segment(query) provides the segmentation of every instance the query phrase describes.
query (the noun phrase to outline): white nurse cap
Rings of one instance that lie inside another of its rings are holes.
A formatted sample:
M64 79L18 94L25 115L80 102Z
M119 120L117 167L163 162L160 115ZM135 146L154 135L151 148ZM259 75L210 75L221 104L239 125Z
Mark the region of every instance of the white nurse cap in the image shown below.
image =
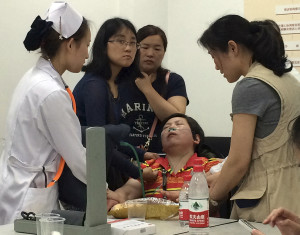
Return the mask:
M47 13L46 21L50 21L53 22L52 28L57 32L60 34L60 39L64 38L68 38L77 32L77 31L81 25L83 20L83 17L67 3L62 1L57 1L52 3Z

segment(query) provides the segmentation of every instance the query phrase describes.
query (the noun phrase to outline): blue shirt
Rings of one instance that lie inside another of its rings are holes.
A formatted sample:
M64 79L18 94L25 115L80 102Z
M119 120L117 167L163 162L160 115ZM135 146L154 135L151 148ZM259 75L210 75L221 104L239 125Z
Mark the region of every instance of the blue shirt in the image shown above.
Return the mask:
M73 94L76 101L77 111L77 115L80 121L81 126L102 126L108 124L118 124L120 115L119 110L120 110L119 105L120 100L119 97L115 99L112 94L107 83L106 79L92 73L86 73L83 77L74 88Z

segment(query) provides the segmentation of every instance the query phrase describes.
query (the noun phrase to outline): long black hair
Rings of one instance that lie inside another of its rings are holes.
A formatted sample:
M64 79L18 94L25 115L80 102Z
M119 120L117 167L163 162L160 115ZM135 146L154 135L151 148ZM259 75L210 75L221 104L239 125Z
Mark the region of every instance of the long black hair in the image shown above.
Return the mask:
M147 37L157 35L161 37L163 43L164 51L166 51L168 42L167 39L165 32L160 28L156 26L152 25L146 25L138 30L137 35L137 42L139 43ZM169 71L161 66L157 69L157 81L159 84L159 88L158 93L164 96L166 94L164 94L166 90L166 83L165 79L166 75L168 72Z
M199 144L195 146L195 151L199 157L215 158L216 157L216 153L207 145L203 143L205 143L205 134L203 130L196 120L191 117L181 113L174 113L163 120L162 125L163 127L167 122L167 121L171 119L171 118L180 117L186 119L187 122L191 130L192 134L194 140L196 140L196 135L199 135L200 139L200 143Z
M241 44L251 51L253 52L253 62L256 61L260 63L267 68L273 71L275 75L280 76L287 72L291 71L293 66L290 61L290 67L286 67L287 58L285 54L283 39L280 34L280 30L277 24L273 20L255 21L250 22L243 17L236 15L226 15L217 20L213 23L209 27L198 40L198 43L207 49L216 50L223 52L228 52L228 40L234 40L237 44Z
M109 58L107 54L107 45L109 38L116 34L123 28L128 28L137 38L136 30L133 24L128 20L120 18L112 18L105 21L102 25L98 31L93 44L89 62L86 66L84 66L82 70L85 72L90 72L100 76L107 80L109 80L112 75L112 72L110 66L110 62ZM131 78L135 78L141 75L138 64L139 60L139 54L137 49L137 52L135 58L132 64L128 67L123 67L117 77L116 82L118 82L120 78L124 79Z

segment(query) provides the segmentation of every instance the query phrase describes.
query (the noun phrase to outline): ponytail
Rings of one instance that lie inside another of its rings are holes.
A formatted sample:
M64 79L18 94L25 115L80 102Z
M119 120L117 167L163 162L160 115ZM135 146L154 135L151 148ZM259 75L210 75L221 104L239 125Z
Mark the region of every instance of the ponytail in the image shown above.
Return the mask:
M250 22L250 33L252 33L253 42L250 49L252 49L253 53L253 61L257 61L263 65L267 68L273 71L275 75L280 76L284 75L283 74L292 70L292 63L288 68L286 65L288 61L285 55L284 44L281 36L279 27L274 21L270 20L266 20L264 21L256 21Z
M278 25L273 20L257 21L250 22L243 17L236 15L227 15L222 17L213 23L203 34L198 40L198 44L202 45L205 49L218 50L222 52L228 52L228 41L232 40L244 46L248 49L253 52L253 62L256 61L274 72L275 75L282 76L283 74L292 70L292 63L287 69L286 65L288 61L285 55L284 45Z

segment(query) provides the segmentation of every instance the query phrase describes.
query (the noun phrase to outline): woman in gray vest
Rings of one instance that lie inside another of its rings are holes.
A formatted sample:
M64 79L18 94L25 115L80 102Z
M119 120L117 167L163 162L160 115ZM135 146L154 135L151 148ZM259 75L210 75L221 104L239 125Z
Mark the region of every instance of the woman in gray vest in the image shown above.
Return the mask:
M280 207L282 208L274 209L271 213L263 222L265 224L270 224L272 227L277 226L280 231L282 235L285 235L300 234L300 219L299 215L297 215L284 208ZM295 150L297 153L299 160L300 158L300 115L296 120L293 125L292 134L292 139L295 145ZM251 234L254 235L263 235L265 234L258 230L253 230Z
M225 198L231 190L238 186L238 190L231 198L234 202L231 218L241 218L253 221L262 222L273 209L282 206L300 215L300 204L295 204L300 192L298 160L294 152L289 132L290 124L300 113L300 83L289 73L292 69L292 64L287 60L282 39L279 28L275 22L270 20L251 22L237 15L227 15L215 21L203 34L197 42L207 49L214 61L216 69L226 78L229 83L237 82L232 96L232 116L233 126L230 151L227 159L219 175L209 177L211 199L219 201ZM241 76L245 77L238 82Z

